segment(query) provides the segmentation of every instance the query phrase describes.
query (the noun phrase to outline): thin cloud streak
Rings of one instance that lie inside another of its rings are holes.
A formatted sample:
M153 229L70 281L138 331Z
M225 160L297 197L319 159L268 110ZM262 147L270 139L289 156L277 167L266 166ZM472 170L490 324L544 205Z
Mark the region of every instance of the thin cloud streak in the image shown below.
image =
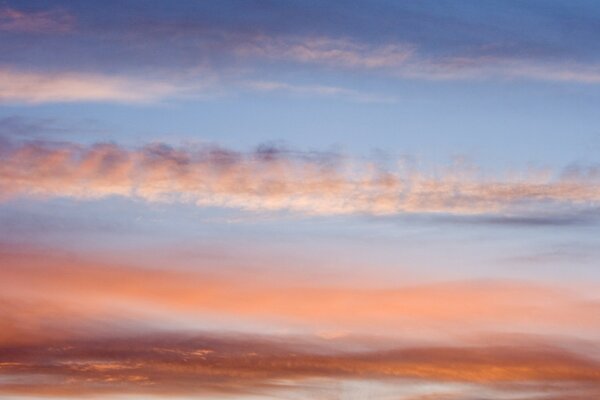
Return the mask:
M64 11L54 10L47 11L29 12L22 11L6 6L0 9L0 31L22 33L66 33L72 30L74 26L75 20L74 16Z
M345 70L369 70L404 79L451 80L520 79L588 84L600 84L600 65L566 61L538 60L517 55L486 55L485 53L438 55L424 55L415 44L391 42L384 44L372 44L344 38L322 37L288 37L272 38L258 35L253 41L240 45L236 52L245 57L266 60L301 63Z
M138 79L129 72L111 75L95 72L61 71L32 71L8 65L0 68L0 103L14 103L25 104L87 102L146 103L170 99L215 97L227 93L237 93L249 90L261 92L280 92L306 96L328 97L367 103L388 103L396 101L394 97L386 94L364 92L356 89L320 83L309 85L260 79L265 62L273 64L278 62L306 64L349 71L354 70L372 72L402 79L435 80L482 80L496 78L511 80L519 79L588 84L600 84L600 66L591 64L542 62L515 57L457 56L432 57L420 55L414 46L403 44L375 45L334 38L295 38L272 39L259 36L253 40L233 47L232 54L237 56L235 61L226 68L205 63L201 72L194 68L185 68L159 74L153 79ZM209 83L199 76L209 77L218 81Z
M471 385L473 392L491 388L507 394L530 394L543 389L551 395L563 395L600 392L600 364L597 360L557 347L531 345L485 346L460 345L398 348L385 351L334 351L302 340L279 337L260 337L212 334L198 335L183 334L159 335L146 334L142 336L51 342L36 346L0 347L0 370L10 378L0 382L0 393L26 395L68 396L124 394L129 393L163 395L215 394L240 396L260 393L274 395L291 387L301 388L315 378L325 381L333 379L346 379L394 382L400 390L402 383L443 384L458 383Z
M392 97L358 91L342 87L319 85L303 85L291 84L286 82L268 81L252 81L246 83L246 86L252 90L266 92L284 92L304 96L310 96L338 98L361 103L393 103L397 100Z
M0 197L7 199L18 197L68 197L82 199L96 199L111 196L121 196L152 202L175 202L194 203L201 207L226 207L254 210L289 211L312 215L362 214L380 216L419 214L466 216L484 215L517 218L571 214L597 208L600 204L600 177L596 167L568 169L562 172L547 171L506 173L502 176L489 176L478 168L457 164L431 173L400 163L390 169L381 167L376 161L361 161L337 155L294 152L264 146L254 152L242 153L217 147L203 146L176 148L160 143L153 143L138 149L129 149L113 144L79 145L75 143L54 143L38 141L4 144L0 152Z
M253 42L237 49L238 54L254 57L258 57L327 65L334 67L355 68L387 68L400 66L409 59L413 52L412 46L404 44L391 44L380 46L374 46L346 39L340 39L325 37L309 37L283 38L279 39L257 36Z
M0 103L35 104L52 103L99 102L134 103L151 103L175 99L202 99L210 97L218 97L226 93L237 93L246 91L270 93L276 92L307 97L324 97L362 103L394 103L396 98L342 87L324 85L305 85L271 81L244 81L238 73L216 79L216 73L208 71L191 71L175 73L168 76L159 76L155 78L141 79L126 75L112 75L96 73L70 72L18 71L13 68L0 68ZM215 80L228 81L227 84L214 82Z
M94 72L62 71L30 71L8 65L0 68L0 103L17 103L24 104L89 102L146 103L172 99L200 98L220 96L224 93L237 93L249 90L261 92L279 92L305 96L326 97L368 103L392 103L396 99L388 94L365 92L348 87L341 87L323 83L317 83L310 85L261 79L264 63L310 64L315 66L350 71L355 70L403 79L432 80L484 80L496 78L508 80L533 80L585 84L600 84L600 66L575 62L543 62L512 57L465 55L455 55L439 57L421 55L414 46L403 44L376 45L331 38L292 38L272 39L259 36L253 40L233 46L232 53L237 58L226 69L231 72L223 73L224 67L203 63L203 71L199 72L194 68L185 68L159 74L153 79L140 79L132 76L130 72L111 75ZM218 81L208 83L202 76Z
M169 70L171 75L185 74L202 64L216 74L225 69L250 72L257 81L270 79L273 63L288 68L311 65L342 71L359 71L404 79L447 80L517 79L586 84L600 84L600 67L596 57L587 58L576 52L556 53L556 31L547 31L551 36L541 41L522 39L521 29L506 37L498 37L477 23L465 21L458 27L456 19L424 14L424 26L410 19L403 21L416 32L399 32L395 35L384 35L383 30L374 37L357 35L355 28L347 32L315 29L309 35L297 26L285 33L273 27L279 22L267 11L264 20L251 19L251 24L240 24L235 13L218 25L201 12L195 14L197 21L187 18L140 12L136 7L123 6L123 18L114 18L101 30L87 18L61 10L24 11L9 7L0 8L0 31L12 33L77 33L77 35L61 35L61 41L72 44L65 51L86 53L92 61L100 57L109 58L108 65L127 72L153 69L160 71ZM460 29L467 29L466 36L458 35L441 46L434 24L444 25L449 39ZM18 57L10 61L17 70L31 66L29 57L24 57L25 63L18 63ZM78 37L85 37L95 45L90 48L79 48ZM397 7L390 7L388 18L395 14L401 21L411 14L398 13ZM27 55L35 46L21 44L16 54ZM71 74L85 74L71 64L67 67L53 62L55 69L76 68ZM100 52L108 44L116 52L96 54L94 47ZM582 19L581 23L593 32L592 20ZM308 14L321 12L307 5ZM530 7L525 7L519 12L531 13ZM80 53L66 59L81 59ZM322 82L314 86L333 86ZM123 95L113 100L123 102ZM247 10L250 16L257 10ZM117 34L107 36L107 30ZM307 20L303 24L310 25L313 21ZM71 7L76 14L78 7Z
M36 104L40 103L103 102L138 103L155 102L166 98L180 96L186 93L193 93L195 88L199 88L199 84L185 88L180 85L170 82L158 80L149 80L127 77L88 73L50 72L26 72L3 68L0 72L0 103L15 103Z

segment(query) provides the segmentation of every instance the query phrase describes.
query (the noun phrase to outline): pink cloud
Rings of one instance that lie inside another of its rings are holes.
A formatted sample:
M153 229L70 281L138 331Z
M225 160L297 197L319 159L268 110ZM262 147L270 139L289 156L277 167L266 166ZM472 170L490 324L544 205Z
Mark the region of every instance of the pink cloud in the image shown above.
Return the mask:
M409 43L390 42L386 43L367 43L344 38L322 37L288 37L274 38L263 36L257 36L250 42L245 42L238 47L236 53L242 56L266 60L312 64L318 66L351 70L374 70L380 73L400 78L432 80L499 79L519 79L596 84L600 83L600 67L595 64L586 64L571 62L542 61L511 56L491 56L474 54L468 55L451 55L439 56L422 54L417 47Z
M120 76L114 76L90 73L46 72L27 72L0 68L0 103L32 103L65 102L107 102L140 103L156 101L169 97L179 95L185 91L182 86L175 83L161 80L146 80ZM197 89L198 85L195 84L190 86Z
M82 146L72 143L55 144L39 142L10 145L0 156L0 195L5 199L17 196L86 198L95 199L110 196L121 196L153 202L182 202L205 206L231 207L252 210L284 210L313 215L365 214L374 215L431 214L447 214L461 216L487 216L516 217L535 215L551 216L557 213L583 211L600 204L600 183L597 178L549 171L506 173L490 177L477 168L455 165L439 169L435 174L399 163L392 168L383 169L373 161L360 161L347 157L332 159L308 157L277 150L270 152L243 153L207 147L175 148L157 142L138 149L129 149L113 144Z

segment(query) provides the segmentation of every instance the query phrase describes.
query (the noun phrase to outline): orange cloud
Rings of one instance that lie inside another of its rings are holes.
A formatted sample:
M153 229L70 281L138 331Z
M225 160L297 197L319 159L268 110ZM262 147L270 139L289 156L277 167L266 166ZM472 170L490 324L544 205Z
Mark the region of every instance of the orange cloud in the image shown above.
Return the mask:
M462 335L483 331L507 330L593 336L600 328L600 304L596 296L577 287L551 287L522 282L490 281L417 284L403 286L364 288L348 286L297 284L291 277L279 276L276 283L229 270L224 274L200 264L196 270L161 269L151 266L144 268L95 262L33 250L22 253L6 252L0 255L1 316L7 327L0 335L0 343L37 342L47 332L50 337L68 337L95 330L89 327L112 321L116 326L129 320L138 324L151 324L173 314L185 316L188 321L202 321L218 315L219 319L263 323L285 329L302 329L333 337L346 334L378 334L394 337L403 336L438 337L438 333ZM73 327L71 332L60 327Z
M0 381L0 394L80 396L94 394L154 394L165 395L222 394L239 395L260 393L273 395L303 387L311 379L320 378L321 384L341 379L393 382L399 390L404 382L416 381L425 384L461 383L471 385L471 394L487 388L514 395L526 395L543 389L548 395L593 394L600 394L600 363L596 360L558 347L513 345L501 346L404 347L385 351L338 351L325 347L327 343L313 343L296 338L207 334L201 335L178 334L164 335L145 334L141 336L56 342L33 346L0 347L0 373L14 378ZM432 385L431 394L436 395L436 388Z
M216 148L176 148L157 143L133 150L113 144L100 144L88 146L35 142L5 146L0 155L0 194L5 198L17 196L100 198L117 195L149 201L186 202L204 206L234 207L252 210L288 210L315 215L344 214L394 215L432 213L436 214L509 216L548 215L562 211L570 212L598 207L600 201L600 183L596 172L560 174L543 171L491 177L476 169L454 166L434 174L400 164L390 169L381 168L375 162L357 161L349 158L297 153L268 148L247 154Z

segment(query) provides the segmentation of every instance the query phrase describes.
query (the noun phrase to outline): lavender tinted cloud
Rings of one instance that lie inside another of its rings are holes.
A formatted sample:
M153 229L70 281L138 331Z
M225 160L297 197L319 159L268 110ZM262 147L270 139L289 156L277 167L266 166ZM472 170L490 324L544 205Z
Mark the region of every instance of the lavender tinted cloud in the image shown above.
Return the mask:
M5 6L0 9L0 31L28 33L65 33L72 30L75 22L75 17L64 11L53 10L47 11L23 11Z
M237 51L241 56L316 65L345 70L369 70L400 78L432 80L501 79L516 79L594 84L600 83L600 65L572 61L542 60L526 57L519 54L488 54L475 52L462 54L458 53L446 55L426 54L416 45L408 43L389 42L384 44L361 42L346 38L322 37L291 37L273 38L257 36L252 42L243 44Z
M37 41L19 44L22 39L9 40L0 72L0 102L28 103L92 101L145 102L188 95L198 96L251 89L262 91L276 90L310 95L346 98L356 101L389 101L389 94L363 93L355 88L335 86L324 77L313 80L312 84L272 81L272 68L293 71L312 66L326 71L355 72L383 78L421 80L529 80L597 85L600 81L599 64L592 58L539 56L535 44L517 43L515 50L502 41L450 47L432 52L431 44L410 35L386 36L376 40L340 32L305 33L274 30L269 25L243 29L232 26L219 27L210 24L159 16L137 15L140 10L124 10L124 19L113 19L107 26L89 21L77 27L77 37L86 37L85 46L74 37L40 45ZM74 28L72 15L54 10L20 11L15 8L0 9L0 28L10 33L19 32L69 31ZM199 66L212 76L220 76L219 84L206 88L191 77ZM61 48L62 57L57 61L54 53L47 54L43 60L31 61L44 55L48 48ZM49 65L51 71L31 72L31 66ZM141 71L158 78L141 80L134 78ZM107 75L102 67L110 66L112 73ZM62 59L70 61L68 65L60 64ZM222 71L233 71L232 76Z
M202 66L217 71L228 69L250 71L253 79L259 81L270 80L273 65L292 71L311 65L341 72L352 71L405 79L441 80L511 79L596 84L600 81L595 30L595 8L579 1L567 9L557 4L533 7L510 1L503 6L463 4L453 7L441 6L439 10L420 4L358 4L350 9L330 13L338 15L334 23L322 18L322 9L309 4L272 4L256 9L244 3L224 2L218 5L177 4L159 9L119 4L119 15L111 13L112 2L102 9L67 3L57 9L10 6L0 9L0 28L9 33L22 32L73 32L77 35L51 35L35 41L22 37L0 44L4 63L18 70L46 64L56 71L95 74L107 67L126 76L145 71L167 71L175 75ZM529 30L537 34L525 38L521 33ZM316 86L333 86L321 80ZM517 21L512 14L517 13L522 16ZM54 56L57 48L62 57Z

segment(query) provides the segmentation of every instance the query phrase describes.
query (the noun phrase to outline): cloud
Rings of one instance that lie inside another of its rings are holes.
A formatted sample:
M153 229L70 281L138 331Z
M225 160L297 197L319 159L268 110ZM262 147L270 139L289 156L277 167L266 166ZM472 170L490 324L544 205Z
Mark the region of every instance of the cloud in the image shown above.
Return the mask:
M0 394L67 396L126 394L183 395L242 395L261 394L274 395L308 387L312 379L320 378L321 384L331 384L340 379L392 382L396 384L396 390L402 394L402 385L413 380L429 386L432 396L445 384L458 383L470 386L472 394L491 388L505 395L533 395L541 390L552 395L600 394L600 363L595 359L556 347L530 345L492 346L439 346L399 348L383 351L337 351L313 345L298 339L215 334L194 335L186 334L157 335L146 334L136 336L45 343L39 346L0 347L0 368L7 379L0 381Z
M273 63L292 73L308 66L322 67L327 71L348 71L404 79L445 80L517 79L588 84L598 84L600 79L594 18L589 17L596 11L578 3L566 10L561 6L525 7L513 4L481 7L475 13L471 4L441 11L424 5L379 4L375 7L358 6L353 10L331 6L331 12L337 15L336 20L325 19L322 8L304 4L271 5L258 9L237 3L233 12L227 4L210 7L199 5L177 4L166 11L155 7L120 6L118 19L110 13L110 6L103 11L71 4L69 12L59 10L25 11L9 7L0 8L0 30L7 32L73 32L73 35L50 35L34 42L26 34L1 44L0 52L6 52L16 69L47 65L53 70L96 71L106 68L112 71L124 71L128 77L132 71L168 71L172 74L183 74L201 65L218 74L226 70L247 71L257 81L273 80ZM53 49L58 49L63 57L55 57ZM315 86L334 86L322 81ZM518 22L512 15L522 15Z
M579 212L540 213L535 213L528 215L518 215L514 216L506 215L485 215L463 216L448 216L429 218L430 221L435 223L444 222L452 224L486 225L497 227L522 227L539 228L556 227L583 226L595 224L598 218L598 210L591 207L590 208ZM383 218L384 222L387 219ZM404 219L400 218L401 222Z
M325 336L340 336L332 333L401 337L436 338L487 331L519 331L564 334L593 337L600 327L600 302L592 287L564 283L562 287L528 282L494 280L427 283L409 283L391 286L382 282L365 288L363 279L358 283L341 285L322 281L318 284L297 281L295 274L263 266L258 272L241 263L222 270L215 258L199 259L192 269L177 268L177 254L169 258L168 270L160 261L150 261L141 267L122 261L116 256L89 255L85 257L26 247L5 246L0 255L0 317L5 325L0 334L0 344L37 343L46 337L73 338L90 337L105 331L122 332L125 326L162 326L175 316L183 317L191 324L212 321L245 321L293 331L321 332ZM152 250L148 250L148 260L157 259Z
M62 102L103 102L136 103L154 102L167 99L196 98L253 90L261 92L284 92L297 95L337 98L366 103L388 103L396 101L393 96L366 92L349 87L342 87L324 83L302 84L263 79L261 71L270 64L284 64L286 68L310 65L329 69L367 72L393 78L427 80L468 80L497 79L512 80L519 79L588 84L600 84L599 66L595 64L563 61L542 61L511 56L459 55L422 55L416 46L400 43L376 44L329 37L305 37L287 36L273 38L257 35L238 43L229 37L224 39L217 36L210 39L215 41L206 52L211 53L217 42L225 40L229 48L222 50L225 59L215 63L209 60L199 61L196 65L164 68L153 77L139 78L133 75L128 67L126 72L111 74L99 72L66 71L63 66L53 71L33 70L16 65L0 67L0 103L32 104ZM198 65L202 65L202 71L198 71Z
M306 63L322 64L335 67L354 68L385 68L396 67L407 61L413 52L412 46L404 44L390 44L374 46L368 44L341 38L321 37L298 37L274 38L259 36L252 43L244 45L237 50L242 55L275 59L281 59Z
M449 57L431 60L424 59L416 60L414 64L409 64L394 73L401 77L408 78L442 80L482 80L486 79L527 80L587 84L600 84L600 64L586 64L571 62L555 62L549 61L545 62L533 60L521 59L514 57L503 58L497 57Z
M177 148L161 143L153 143L137 149L131 149L108 143L87 146L69 142L55 143L35 141L7 143L0 150L0 197L7 199L20 196L35 197L68 197L82 199L96 199L111 196L120 196L152 202L174 202L193 203L201 207L226 207L253 210L288 211L312 215L332 215L355 214L382 216L415 215L485 216L500 221L506 217L515 221L529 221L537 216L556 218L598 208L600 201L600 181L598 175L583 169L578 174L569 169L563 172L540 171L509 172L495 176L488 176L479 168L458 164L446 166L433 172L399 163L390 168L383 168L376 160L368 161L337 155L295 152L277 148L263 147L253 152L243 153L212 146L189 146Z
M75 22L75 17L68 13L60 10L43 11L27 12L4 6L6 7L0 8L0 31L24 33L65 33L72 30Z
M558 398L595 398L600 392L600 363L597 334L600 325L597 289L565 284L561 287L511 281L440 282L377 287L360 284L337 286L323 281L310 285L285 276L285 271L257 273L240 268L218 268L214 258L199 261L194 268L178 269L175 254L167 265L149 263L143 267L129 265L114 254L80 256L48 249L3 244L0 248L0 376L0 395L67 397L127 395L198 396L282 396L301 393L313 399L326 388L334 399L339 381L392 385L397 394L409 399L410 387L419 386L419 393L441 394L464 389L462 398L504 399L514 397L534 400L540 391ZM245 333L223 332L215 320L223 322L228 319L245 322ZM261 336L252 334L266 322L276 334ZM146 257L157 260L151 253L157 249L148 249ZM506 332L527 332L523 335L513 335ZM202 332L190 328L201 326Z
M463 54L456 52L448 54L424 54L416 44L394 42L380 43L369 43L345 38L325 37L305 37L291 36L275 38L257 36L252 42L240 44L237 53L247 57L315 65L348 70L373 70L392 76L409 79L439 80L520 79L588 84L600 84L600 65L564 60L541 60L511 53L501 54L486 54L486 50L473 51Z
M147 80L128 77L89 73L49 72L26 72L3 68L0 72L0 103L26 103L30 104L60 102L107 102L140 103L157 101L166 98L192 92L195 90L189 87L185 89L181 86L171 82L156 80ZM192 85L195 89L198 85Z
M342 87L318 85L297 85L284 82L268 81L253 81L245 83L247 87L256 91L273 92L285 92L305 96L311 96L339 98L362 103L392 103L396 100L392 97L366 93Z
M0 103L18 103L31 104L46 103L97 102L142 103L156 102L167 99L198 98L221 95L223 93L247 91L260 92L277 92L303 96L326 97L364 103L390 103L396 101L393 97L364 92L342 87L323 85L303 85L272 81L247 81L239 80L239 75L227 77L230 81L227 85L208 82L216 76L214 72L201 72L205 79L209 75L213 78L200 80L197 71L176 74L170 77L160 77L145 79L133 78L126 75L111 75L92 73L64 72L24 72L0 67ZM4 125L10 121L0 121Z

